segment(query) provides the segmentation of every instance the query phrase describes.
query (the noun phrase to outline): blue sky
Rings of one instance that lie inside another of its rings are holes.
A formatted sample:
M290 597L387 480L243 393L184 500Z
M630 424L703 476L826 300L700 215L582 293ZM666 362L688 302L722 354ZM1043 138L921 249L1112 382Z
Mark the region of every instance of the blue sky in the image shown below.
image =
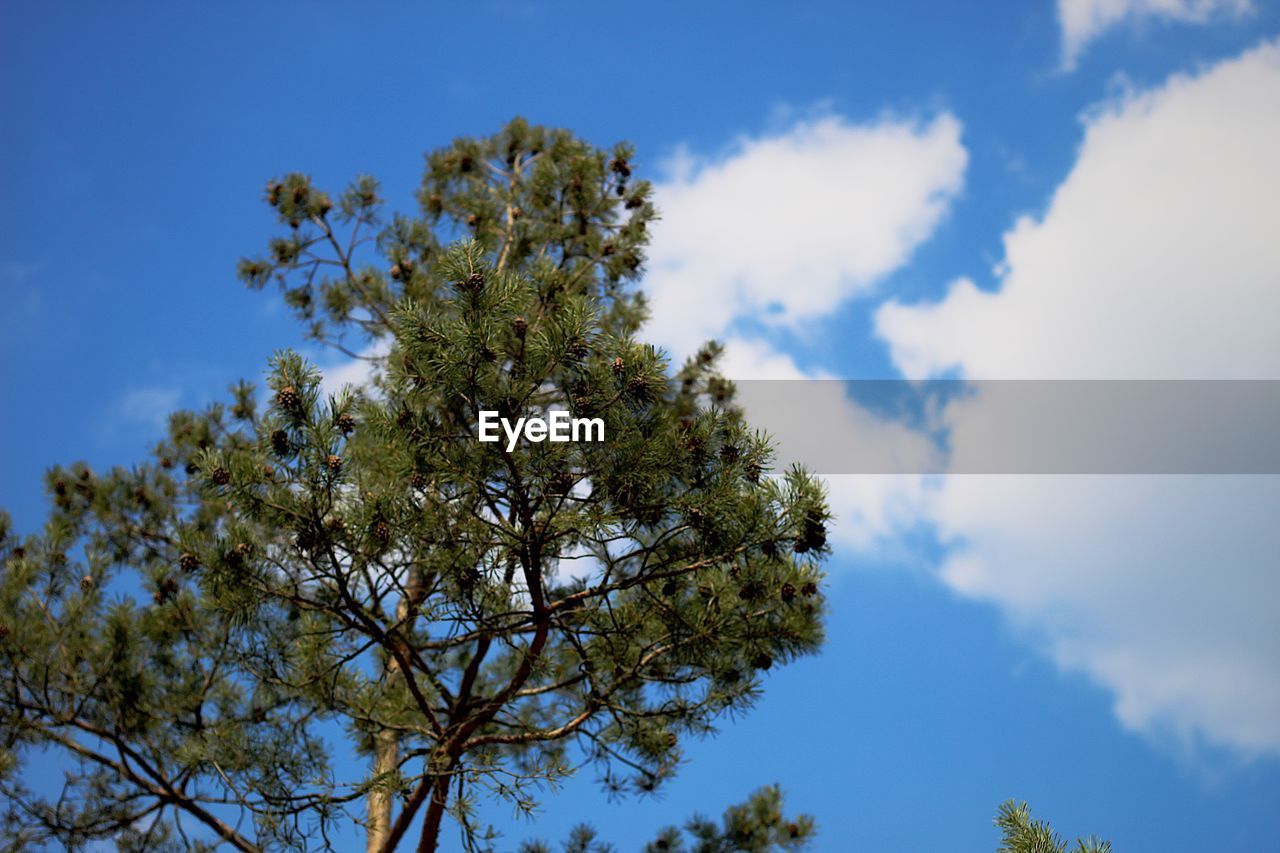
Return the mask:
M171 408L212 401L237 377L259 378L272 350L301 343L297 328L273 295L247 292L233 278L236 258L259 251L273 227L260 190L269 177L297 169L334 188L361 171L379 176L392 206L410 210L425 152L459 135L486 134L514 115L569 128L599 144L634 141L638 171L657 182L663 213L645 286L655 297L651 337L677 353L709 334L728 339L738 375L1158 378L1280 378L1275 195L1280 145L1279 11L1263 0L1072 0L967 4L905 0L861 3L654 3L618 11L570 3L389 4L6 4L0 15L0 381L0 501L28 531L43 517L40 477L45 465L82 458L99 467L140 459ZM1102 832L1122 851L1280 850L1280 697L1275 478L951 478L940 484L870 478L831 485L842 523L829 573L832 616L826 652L771 675L757 711L689 751L690 762L662 800L613 806L584 778L550 801L538 826L511 825L501 808L490 815L515 837L556 837L585 817L622 843L695 810L716 814L760 784L782 782L792 806L818 817L821 850L993 850L995 804L1023 797L1067 834Z

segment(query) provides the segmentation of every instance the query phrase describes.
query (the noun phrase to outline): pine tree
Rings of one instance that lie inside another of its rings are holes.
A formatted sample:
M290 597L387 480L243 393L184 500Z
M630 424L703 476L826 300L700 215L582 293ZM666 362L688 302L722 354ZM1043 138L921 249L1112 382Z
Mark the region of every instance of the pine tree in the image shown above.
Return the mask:
M0 729L6 738L0 773L13 845L111 838L124 849L184 848L214 837L240 850L325 846L338 823L361 822L369 850L436 849L448 814L470 848L487 843L476 804L493 796L532 812L541 789L588 761L611 791L655 791L677 768L683 743L754 702L771 668L817 650L822 638L821 572L828 512L820 482L799 468L768 476L770 447L733 404L733 386L717 375L714 343L678 367L637 339L645 304L634 288L653 211L648 183L633 180L629 147L603 152L574 137L516 121L489 139L463 139L428 157L418 216L384 216L376 182L361 177L335 200L299 173L270 182L265 195L286 231L239 271L250 287L279 286L313 339L366 358L370 340L384 345L373 385L325 395L318 370L290 351L272 359L265 398L247 382L204 411L176 413L149 463L99 474L80 463L48 472L53 511L42 532L20 540L4 523L0 585ZM475 425L482 409L513 418L562 410L604 422L605 443L478 443ZM56 749L79 762L54 800L22 785L22 767ZM369 768L351 779L338 776L331 750L356 749Z
M1068 843L1045 822L1033 819L1027 804L1010 800L1000 805L995 821L1002 834L1001 845L996 853L1111 853L1111 843L1094 837L1087 839L1078 839L1074 847L1068 848Z

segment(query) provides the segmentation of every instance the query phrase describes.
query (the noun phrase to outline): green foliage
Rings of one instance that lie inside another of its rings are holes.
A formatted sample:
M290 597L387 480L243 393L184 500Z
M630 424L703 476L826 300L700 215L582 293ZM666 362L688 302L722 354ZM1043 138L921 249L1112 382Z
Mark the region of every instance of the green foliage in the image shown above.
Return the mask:
M714 344L678 368L635 337L644 303L627 285L642 264L649 186L632 178L628 147L602 152L569 135L516 121L490 139L460 141L428 157L420 217L382 217L376 183L361 177L336 200L297 174L270 183L266 198L287 230L261 259L241 262L241 276L254 288L275 282L313 337L346 349L352 332L388 345L375 386L327 394L316 369L289 351L273 358L264 399L246 382L232 386L229 403L174 415L151 463L97 474L81 464L49 471L52 513L42 532L19 541L5 522L0 597L0 726L6 749L0 771L9 831L18 846L106 838L151 849L219 839L241 849L323 847L337 821L364 823L372 849L396 849L416 817L421 849L434 849L447 812L470 845L488 836L476 815L481 798L497 798L531 812L544 788L589 763L613 792L653 792L676 770L683 742L753 704L770 670L820 647L824 604L819 588L828 513L819 481L799 468L767 477L772 451L733 405L733 386L717 376ZM479 410L517 416L560 409L605 421L606 443L479 444L474 433ZM719 828L689 824L697 845L737 833L760 849L790 841L776 793L764 792ZM78 763L57 799L24 787L22 769L52 748ZM343 779L329 757L335 722L369 762L368 772Z
M306 174L292 173L267 184L266 200L290 231L270 241L267 255L240 261L240 278L255 289L275 283L314 339L341 346L350 330L372 337L389 335L393 311L405 299L428 306L451 288L449 277L438 263L446 245L460 239L474 240L491 265L500 271L522 269L539 289L544 301L553 305L558 298L591 297L601 312L601 326L616 334L634 334L644 316L643 297L628 285L638 277L644 258L648 224L656 218L649 181L631 179L632 147L621 143L606 153L562 130L532 126L518 117L491 138L459 138L448 148L431 153L419 192L420 216L384 215L377 181L362 175L340 194L337 208Z
M1000 805L995 824L1002 832L1001 845L996 853L1069 853L1068 843L1045 822L1033 819L1028 806L1025 802L1019 804L1011 799ZM1077 839L1076 845L1070 848L1070 853L1109 853L1112 849L1110 842L1091 837L1087 839Z
M777 786L769 786L754 792L746 802L727 808L719 824L696 815L686 823L683 831L674 827L664 828L654 840L643 848L646 853L765 853L769 851L797 850L805 848L815 835L815 821L808 814L789 819L783 813L783 795ZM612 853L618 848L600 840L594 828L584 824L575 828L559 849L565 853ZM551 853L552 848L542 842L527 842L521 848L521 853Z

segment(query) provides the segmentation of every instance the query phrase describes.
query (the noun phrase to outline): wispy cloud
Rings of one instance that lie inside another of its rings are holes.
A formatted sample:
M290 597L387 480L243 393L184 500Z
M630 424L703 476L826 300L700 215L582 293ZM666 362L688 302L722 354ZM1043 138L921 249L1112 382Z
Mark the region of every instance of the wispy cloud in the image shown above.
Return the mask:
M158 431L165 429L169 415L177 409L182 393L179 388L168 386L147 386L131 389L120 396L112 408L112 413L118 422L145 426L150 429Z
M1241 17L1252 11L1252 0L1058 0L1058 17L1062 35L1061 61L1063 70L1074 70L1087 45L1103 33L1120 25L1150 19L1199 24L1204 24L1217 17Z

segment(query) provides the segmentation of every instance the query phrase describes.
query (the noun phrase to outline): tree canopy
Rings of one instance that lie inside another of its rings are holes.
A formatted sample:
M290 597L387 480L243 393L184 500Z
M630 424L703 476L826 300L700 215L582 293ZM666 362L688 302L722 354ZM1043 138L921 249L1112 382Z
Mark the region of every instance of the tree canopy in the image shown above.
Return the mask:
M483 847L489 837L476 804L488 795L532 811L542 787L589 763L613 792L655 791L678 767L682 744L758 698L766 671L816 650L822 641L821 563L829 514L819 481L804 470L770 471L770 447L733 404L733 386L717 375L714 343L680 366L636 338L645 307L634 287L653 215L647 182L632 180L629 147L604 152L572 136L515 121L489 139L462 139L428 157L417 216L384 214L375 181L361 177L335 199L298 173L270 182L265 193L283 228L264 257L241 261L240 275L251 287L278 286L312 338L376 362L370 384L328 392L317 369L289 350L273 358L264 393L245 381L204 411L175 413L150 462L100 473L80 463L48 471L52 513L42 532L21 538L4 523L0 710L8 832L21 843L112 838L125 848L189 847L215 839L244 850L325 846L339 823L362 823L370 850L435 849L448 814L468 846ZM479 444L474 430L480 410L511 416L560 410L604 420L605 443ZM52 749L76 762L56 797L25 786L21 769ZM354 749L367 759L354 775L333 754Z

